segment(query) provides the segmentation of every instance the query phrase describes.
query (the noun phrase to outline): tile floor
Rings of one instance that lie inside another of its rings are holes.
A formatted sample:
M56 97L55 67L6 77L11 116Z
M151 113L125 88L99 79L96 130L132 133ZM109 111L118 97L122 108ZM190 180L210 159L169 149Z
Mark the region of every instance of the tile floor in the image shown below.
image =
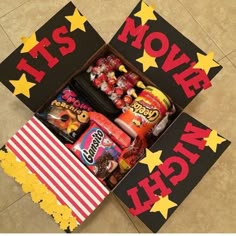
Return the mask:
M223 1L219 0L152 0L160 14L164 17L179 30L206 52L213 50L216 58L224 68L213 81L213 87L202 93L187 107L186 111L210 127L215 129L232 141L232 145L221 157L161 229L160 232L236 232L236 174L236 128L235 124L236 98L236 0ZM2 60L20 44L20 37L29 35L36 30L57 11L66 4L69 0L0 0L0 60ZM0 169L0 232L61 232L57 224L36 205L30 199L29 195L23 193L18 185ZM89 0L72 0L78 7L104 39L108 42L139 0ZM105 201L77 231L85 233L92 232L126 232L130 233L143 232L150 232L139 220L130 216L123 204L118 201L115 196L111 195ZM7 89L0 84L1 115L0 120L0 146L4 144L32 115L30 111L9 93Z

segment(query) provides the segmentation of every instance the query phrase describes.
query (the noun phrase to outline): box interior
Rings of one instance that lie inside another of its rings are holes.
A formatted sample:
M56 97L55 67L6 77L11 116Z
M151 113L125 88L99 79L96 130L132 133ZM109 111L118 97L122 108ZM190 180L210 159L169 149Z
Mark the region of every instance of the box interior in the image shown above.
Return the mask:
M62 143L66 143L65 139L52 129L52 126L39 115L41 113L47 109L50 105L51 103L63 89L65 87L70 84L71 84L75 77L77 77L84 74L85 75L86 75L86 73L89 80L89 76L87 71L89 67L90 66L95 64L96 60L97 60L110 54L112 54L119 58L125 66L128 71L131 71L137 74L141 79L145 85L150 85L156 87L158 87L152 83L145 75L136 68L124 57L111 46L109 45L105 45L105 46L101 48L86 62L82 68L76 71L68 78L67 83L62 85L60 91L56 91L56 94L43 105L36 113L36 117L40 119L57 137ZM169 117L168 122L165 128L157 135L159 136L149 135L148 138L147 143L147 147L150 148L160 137L168 128L182 112L182 109L172 101L172 100L169 96L167 97L171 100L174 105L176 110L175 110L174 114ZM107 183L103 182L109 190L113 190L119 183L129 172L133 167L134 169L135 163L122 177L115 185L116 186L108 186ZM138 95L142 89L136 89ZM96 107L93 107L93 104L90 103L90 104L96 112ZM114 123L114 119L109 119ZM143 155L139 158L141 159L144 155ZM83 96L85 99L86 101L86 97ZM120 128L116 123L115 124ZM109 99L108 96L107 99Z

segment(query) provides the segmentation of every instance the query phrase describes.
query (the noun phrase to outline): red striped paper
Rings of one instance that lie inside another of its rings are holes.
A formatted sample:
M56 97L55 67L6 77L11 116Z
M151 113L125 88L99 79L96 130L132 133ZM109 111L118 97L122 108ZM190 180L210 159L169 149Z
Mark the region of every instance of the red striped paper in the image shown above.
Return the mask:
M91 172L66 148L35 116L30 120L8 141L7 146L21 161L24 161L31 172L36 174L41 182L45 184L56 196L58 200L61 204L66 205L71 209L79 224L80 224L93 212L109 193L109 192Z

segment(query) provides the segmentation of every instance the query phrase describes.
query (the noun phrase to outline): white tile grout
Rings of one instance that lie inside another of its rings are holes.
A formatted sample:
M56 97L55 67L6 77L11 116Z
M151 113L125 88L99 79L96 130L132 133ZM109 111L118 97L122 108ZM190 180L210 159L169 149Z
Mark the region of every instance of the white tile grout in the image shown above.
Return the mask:
M14 201L5 207L4 206L1 210L0 208L0 214L9 209L10 207L23 198L28 194L30 193L26 193L24 194L19 198Z
M0 27L6 35L9 40L15 49L16 49L16 47L10 37L7 33L4 28L1 24L0 22Z

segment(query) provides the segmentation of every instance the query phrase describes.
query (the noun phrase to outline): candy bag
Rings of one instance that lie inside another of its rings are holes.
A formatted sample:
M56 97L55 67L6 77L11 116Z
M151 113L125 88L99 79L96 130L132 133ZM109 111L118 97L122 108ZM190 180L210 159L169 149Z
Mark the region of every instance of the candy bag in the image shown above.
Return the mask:
M102 128L92 121L89 127L80 137L75 144L71 145L72 144L65 144L93 173L97 177L101 180L104 180L118 165L118 160L121 150L110 138L102 129Z
M89 111L92 111L92 107L81 97L80 97L69 87L64 88L62 92L57 96L55 100L52 101L50 106L43 112L37 115L44 120L50 128L54 130L60 136L72 143L76 141L78 137L86 128L89 121Z

